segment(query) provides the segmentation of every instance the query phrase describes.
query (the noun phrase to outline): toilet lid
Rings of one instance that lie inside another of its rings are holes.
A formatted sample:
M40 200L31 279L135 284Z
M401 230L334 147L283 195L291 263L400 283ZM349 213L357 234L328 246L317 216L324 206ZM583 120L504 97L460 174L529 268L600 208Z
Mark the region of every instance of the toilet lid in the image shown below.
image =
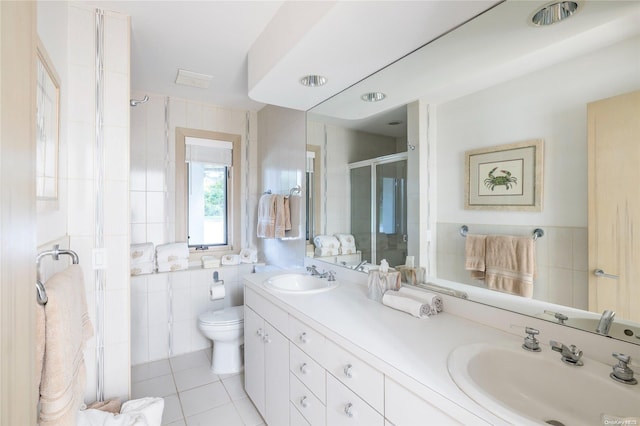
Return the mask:
M237 323L243 321L244 315L244 311L243 306L235 306L233 307L227 307L223 309L219 310L214 310L208 311L204 313L199 316L199 320L201 323L216 324L232 324Z

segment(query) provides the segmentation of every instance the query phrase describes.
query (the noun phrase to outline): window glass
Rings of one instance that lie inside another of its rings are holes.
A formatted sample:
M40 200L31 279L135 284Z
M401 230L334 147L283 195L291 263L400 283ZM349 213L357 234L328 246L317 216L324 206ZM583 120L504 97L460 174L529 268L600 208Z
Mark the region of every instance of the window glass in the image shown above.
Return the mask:
M189 187L188 200L188 240L190 246L228 245L228 195L229 185L228 178L229 172L226 166L191 161L188 165L188 183Z

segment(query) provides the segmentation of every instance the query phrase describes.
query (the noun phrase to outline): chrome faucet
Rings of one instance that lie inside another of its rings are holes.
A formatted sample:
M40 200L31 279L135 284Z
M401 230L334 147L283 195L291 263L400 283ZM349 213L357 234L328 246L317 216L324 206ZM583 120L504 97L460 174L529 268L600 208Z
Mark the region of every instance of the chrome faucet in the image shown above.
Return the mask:
M364 271L364 265L366 265L367 261L368 260L362 260L359 264L354 267L354 270L357 271Z
M311 265L306 268L309 272L311 276L314 276L320 278L328 278L328 281L334 281L336 280L334 271L324 271L320 273L315 265Z
M605 336L609 334L609 331L612 324L615 316L615 312L611 310L605 310L602 314L597 326L596 331L597 333Z
M306 266L307 271L309 272L311 276L320 276L321 274L322 273L318 272L316 265Z
M570 365L577 366L581 366L585 364L580 359L584 353L574 345L567 346L559 342L551 340L553 341L550 341L551 349L557 352L560 352L562 356L561 359L564 362Z
M618 360L618 364L612 367L614 371L610 375L611 378L619 382L627 384L634 385L638 383L634 376L634 371L627 366L630 361L630 356L620 353L614 353L611 355Z

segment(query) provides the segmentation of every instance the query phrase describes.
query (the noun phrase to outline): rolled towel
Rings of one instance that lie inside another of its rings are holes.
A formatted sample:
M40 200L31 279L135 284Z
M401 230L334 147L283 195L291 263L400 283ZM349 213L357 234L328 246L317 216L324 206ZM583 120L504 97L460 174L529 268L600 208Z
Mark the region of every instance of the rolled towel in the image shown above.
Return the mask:
M422 302L427 303L431 306L435 308L436 312L443 312L443 302L441 296L425 291L417 289L413 289L402 285L398 291L399 294L404 296L411 297Z
M241 260L240 256L236 254L226 254L228 255L223 255L221 258L221 264L224 265L236 265L240 264Z
M153 273L155 269L155 262L151 261L147 262L144 262L140 263L132 264L130 268L130 274L133 276Z
M339 248L316 247L315 251L314 252L315 256L319 257L328 256L335 256L339 254Z
M351 234L337 233L333 235L338 239L338 240L341 246L341 247L350 248L352 247L355 248L356 244L354 236Z
M244 248L245 249L241 249L239 256L240 256L240 262L243 263L256 263L257 261L257 251L256 249Z
M355 254L357 253L357 250L355 245L351 246L347 246L341 245L340 250L340 254L344 255Z
M186 242L178 242L176 243L171 243L159 245L156 248L156 259L158 263L163 262L168 262L180 259L189 259L189 250L188 246Z
M382 298L382 303L386 306L408 313L418 318L428 317L434 313L431 306L414 299L398 295L396 291L388 290L390 291L385 292Z
M158 272L169 272L188 269L189 263L189 259L175 259L177 260L158 262L157 266L158 268Z
M336 251L340 248L340 243L338 239L334 236L323 235L319 235L314 238L314 245L318 248L336 249Z
M130 261L131 265L140 263L153 262L155 253L154 248L154 244L149 242L150 243L131 244L130 249Z

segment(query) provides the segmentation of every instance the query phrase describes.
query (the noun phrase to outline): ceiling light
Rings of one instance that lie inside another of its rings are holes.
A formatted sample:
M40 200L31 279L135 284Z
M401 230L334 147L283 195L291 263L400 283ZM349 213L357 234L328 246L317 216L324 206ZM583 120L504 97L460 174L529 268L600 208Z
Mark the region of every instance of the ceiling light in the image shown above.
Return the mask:
M327 78L321 75L306 75L300 79L300 84L307 87L317 87L325 85L327 82Z
M214 76L197 73L190 71L179 69L177 75L175 82L177 84L199 88L203 88L204 89L208 88L213 77Z
M562 1L547 5L535 13L532 18L533 24L537 26L545 26L554 24L570 17L578 10L578 4L574 1Z
M363 101L370 102L376 102L381 101L386 98L385 94L381 92L370 92L362 95L361 98Z

